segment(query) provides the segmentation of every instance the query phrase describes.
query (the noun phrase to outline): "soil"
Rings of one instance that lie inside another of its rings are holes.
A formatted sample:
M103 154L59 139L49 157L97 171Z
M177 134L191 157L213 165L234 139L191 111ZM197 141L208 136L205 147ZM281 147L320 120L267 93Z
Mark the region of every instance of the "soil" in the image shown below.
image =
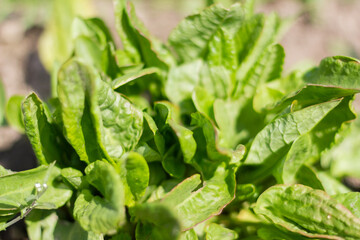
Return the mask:
M360 30L359 26L360 20L360 1L328 0L322 2L321 6L316 6L318 10L310 11L297 1L293 0L269 1L259 7L259 11L271 12L275 11L284 17L298 16L283 37L281 41L286 53L285 69L290 69L294 66L307 60L316 64L323 58L330 55L349 55L359 58L360 54ZM7 97L17 94L26 95L34 90L43 99L48 99L50 95L50 77L42 65L37 53L37 46L42 30L42 26L36 26L26 29L20 15L13 14L0 23L0 76L5 86ZM0 165L12 170L18 171L32 168L36 166L36 159L27 138L9 127L0 127ZM136 1L136 9L140 18L154 35L165 41L169 33L186 14L178 11L176 5L167 4L167 8L153 6L154 0ZM99 13L113 30L114 21L111 1L93 1ZM0 234L0 239L26 239L26 236L17 230L25 228L21 223Z

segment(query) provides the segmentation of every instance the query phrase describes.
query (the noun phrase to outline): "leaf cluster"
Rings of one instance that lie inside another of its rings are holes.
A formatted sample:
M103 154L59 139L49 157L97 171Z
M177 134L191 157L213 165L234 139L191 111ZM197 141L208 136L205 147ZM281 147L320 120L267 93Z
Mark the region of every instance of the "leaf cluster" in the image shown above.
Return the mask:
M30 239L208 239L360 239L359 194L349 190L330 173L331 167L321 164L323 153L334 147L346 133L351 121L356 118L351 106L355 94L360 91L360 62L348 57L329 57L308 72L295 71L286 75L282 73L285 52L277 42L285 23L276 15L254 14L252 1L233 5L228 9L216 4L186 18L172 31L166 44L151 36L136 15L132 4L122 0L114 0L117 30L122 42L122 48L118 48L104 22L97 18L74 18L71 29L71 54L56 70L56 92L48 104L33 93L26 97L22 104L22 118L23 126L41 166L35 169L17 173L0 168L0 229L4 230L16 214L25 215L30 207L35 209L26 218ZM40 198L35 187L37 183L47 184L48 188Z

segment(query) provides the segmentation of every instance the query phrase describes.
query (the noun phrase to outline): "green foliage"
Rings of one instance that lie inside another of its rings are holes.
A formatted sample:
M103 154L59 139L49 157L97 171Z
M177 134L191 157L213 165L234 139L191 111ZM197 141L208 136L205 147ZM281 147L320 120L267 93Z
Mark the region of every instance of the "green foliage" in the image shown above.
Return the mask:
M0 126L3 125L5 114L5 107L6 101L5 90L2 82L0 78Z
M305 73L298 71L283 75L284 50L277 42L283 26L281 19L274 14L268 16L253 13L253 0L226 8L217 3L196 14L185 18L171 34L168 43L162 43L151 35L136 16L133 6L124 0L114 0L116 24L123 48L117 48L108 28L101 19L74 18L68 35L60 31L51 36L53 40L60 34L59 44L63 46L63 56L52 60L55 65L56 93L49 106L32 93L24 99L22 106L22 118L14 111L9 122L24 123L24 128L41 166L35 169L16 173L0 168L0 228L4 229L11 224L16 214L26 218L30 239L152 239L156 240L179 239L360 239L359 196L343 185L338 177L350 174L358 174L358 166L351 157L358 155L355 148L346 155L349 159L343 162L339 153L348 147L347 136L352 143L358 134L347 133L352 129L359 131L350 121L357 117L352 110L354 95L359 92L359 60L345 57L327 57L316 67ZM45 183L49 186L43 195L35 189L35 183ZM19 101L12 100L9 104L19 108Z

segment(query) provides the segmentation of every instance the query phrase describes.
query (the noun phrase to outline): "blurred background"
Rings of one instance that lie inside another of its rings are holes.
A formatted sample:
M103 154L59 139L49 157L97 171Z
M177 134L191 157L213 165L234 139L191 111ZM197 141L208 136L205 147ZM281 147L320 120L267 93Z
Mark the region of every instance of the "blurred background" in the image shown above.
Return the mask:
M52 60L52 52L56 50L65 55L71 50L61 48L61 44L69 38L71 21L69 21L69 16L81 15L86 17L95 16L102 18L113 31L113 36L116 36L114 22L113 6L111 0L0 0L0 80L2 81L6 99L13 95L26 96L33 90L44 100L51 98L51 71L48 62ZM295 67L318 64L321 59L330 55L345 55L360 58L360 0L256 0L256 11L269 13L274 11L284 18L289 19L290 24L280 43L284 46L286 54L285 71L289 71ZM170 32L185 16L196 12L210 2L222 2L225 6L237 1L229 0L133 0L137 14L152 34L165 41ZM19 130L9 127L5 120L0 127L0 165L11 170L18 171L31 168L36 166L36 160L29 143ZM14 231L9 235L0 237L6 239L25 239L23 233ZM68 14L64 19L61 14L65 12Z

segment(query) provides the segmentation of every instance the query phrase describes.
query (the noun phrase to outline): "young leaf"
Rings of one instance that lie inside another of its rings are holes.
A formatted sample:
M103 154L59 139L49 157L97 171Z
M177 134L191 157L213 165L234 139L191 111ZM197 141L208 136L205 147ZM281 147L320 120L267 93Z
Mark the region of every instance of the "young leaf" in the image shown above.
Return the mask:
M145 64L145 67L157 67L165 71L169 68L168 67L174 64L174 60L168 49L158 40L150 35L138 18L137 18L133 7L131 3L128 4L129 10L129 14L126 8L126 0L115 0L114 5L116 21L116 27L119 34L125 51L128 56L132 61L133 65L142 62Z
M170 240L177 239L181 229L179 220L173 213L172 209L162 204L156 203L145 204L145 203L134 207L132 210L135 217L141 221L137 224L136 231L136 239L143 240L147 239L152 240Z
M139 154L134 152L130 152L123 156L121 160L118 163L120 170L120 175L123 181L125 189L125 201L127 206L134 206L135 202L140 200L145 193L146 188L148 187L149 181L149 168L146 161L145 161L144 157Z
M234 240L238 239L238 234L234 231L221 226L215 223L209 223L211 224L207 225L205 229L206 235L205 239L208 240L222 239L225 240Z
M32 93L24 100L23 105L24 122L25 128L25 132L29 139L34 151L37 158L40 163L46 165L54 161L59 161L60 164L66 161L66 156L63 152L61 143L59 143L59 134L57 130L54 126L49 119L49 115L45 106L35 93Z
M330 86L334 87L338 87L348 89L360 89L360 61L356 59L348 57L337 56L335 57L329 57L322 60L319 67L314 69L308 73L305 77L305 81L310 84Z
M123 184L119 174L116 171L108 162L97 161L87 166L85 170L86 176L86 180L102 194L103 198L99 196L94 196L88 189L84 189L76 199L74 207L74 217L86 231L91 231L100 234L108 234L115 233L125 222L125 210L124 206L125 202L125 194Z
M118 75L119 71L116 61L115 56L114 48L115 44L108 29L105 24L101 19L96 18L88 19L76 18L73 22L72 29L72 37L74 41L75 54L77 58L89 65L94 66L99 70L101 70L110 77L114 78Z
M25 132L24 127L24 123L22 111L22 103L25 97L24 96L16 95L12 95L8 100L6 106L6 119L8 124L18 131L18 132L23 133Z
M124 153L132 150L137 144L141 136L143 127L143 117L141 112L126 99L112 89L110 85L102 80L99 75L94 75L88 79L87 85L88 89L87 96L89 103L91 116L95 129L98 143L109 160L112 161L120 159Z
M235 198L235 169L231 167L225 167L226 163L220 163L212 178L204 182L202 187L198 190L194 191L198 186L201 183L199 175L195 175L185 180L177 186L160 201L174 210L181 222L182 229L189 229L205 220L221 213L224 207L230 203Z
M284 115L276 119L265 127L255 138L248 153L245 164L250 165L257 165L268 164L280 156L281 150L288 146L300 136L308 132L312 129L333 109L341 102L338 100L308 107L304 109Z
M94 74L84 65L74 60L70 60L62 66L58 74L58 96L61 109L61 116L63 124L64 134L67 140L73 147L79 156L81 160L87 163L102 159L102 153L100 148L94 137L95 133L94 125L92 121L89 106L89 102L86 98L86 85L89 80L95 78Z
M327 239L358 239L360 236L360 219L356 217L346 208L334 199L330 198L325 192L300 185L278 185L270 188L263 193L258 199L254 210L256 214L263 216L280 228L312 238Z
M0 216L9 216L19 213L23 214L31 205L36 203L35 208L42 209L55 209L63 206L70 198L73 192L66 185L58 181L57 179L60 175L60 170L52 165L50 166L41 166L37 168L17 173L14 173L0 177L0 185L2 190L0 194ZM46 185L48 187L43 187L41 192L37 193L36 184L40 184L40 186Z
M188 62L197 58L203 57L207 50L209 43L220 27L227 28L232 30L238 28L240 22L243 17L243 13L240 9L242 8L238 4L234 5L228 10L222 7L218 4L215 4L204 10L198 14L187 17L173 30L169 37L169 41L171 45L175 50L179 57L181 62Z
M5 115L5 107L6 101L5 90L2 82L0 78L0 127L3 123L3 122Z

